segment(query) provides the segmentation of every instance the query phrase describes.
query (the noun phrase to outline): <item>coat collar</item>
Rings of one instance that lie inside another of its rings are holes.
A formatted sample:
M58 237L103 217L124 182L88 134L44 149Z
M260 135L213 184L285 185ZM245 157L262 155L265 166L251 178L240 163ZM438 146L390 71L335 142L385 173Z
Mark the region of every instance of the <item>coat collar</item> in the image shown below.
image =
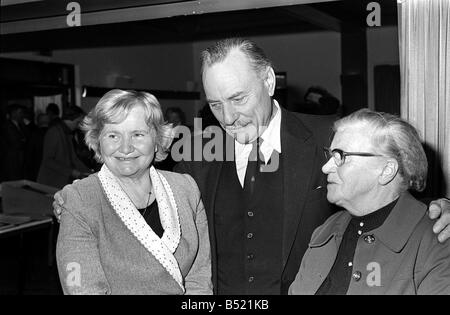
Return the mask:
M321 247L327 243L333 238L337 239L342 237L352 217L348 212L344 210L338 213L333 216L326 222L315 231L310 242L309 246L314 248L315 247Z
M370 232L373 234L392 251L398 253L403 249L414 230L416 226L425 214L427 209L426 205L418 201L407 191L401 194L397 203L383 225ZM338 214L338 217L329 224L326 223L317 230L317 234L311 239L310 247L318 247L322 246L332 238L342 237L351 219L351 216L346 210Z
M184 291L183 281L180 269L176 260L174 254L179 244L181 236L181 230L177 206L170 186L165 178L152 166L150 169L150 176L158 205L162 225L164 229L164 233L162 239L157 236L146 222L119 184L116 178L104 164L98 175L102 187L111 205L118 216L128 229L149 252L155 257L174 279Z
M382 226L372 231L380 241L393 251L397 253L403 249L414 230L425 214L427 210L427 206L424 204L418 201L408 192L404 192L400 197L396 205Z

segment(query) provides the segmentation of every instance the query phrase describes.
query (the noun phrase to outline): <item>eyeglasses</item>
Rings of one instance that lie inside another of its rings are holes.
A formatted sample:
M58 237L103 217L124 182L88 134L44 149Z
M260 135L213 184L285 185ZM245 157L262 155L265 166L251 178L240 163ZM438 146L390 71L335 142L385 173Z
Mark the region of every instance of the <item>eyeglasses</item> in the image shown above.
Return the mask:
M325 147L323 148L327 161L331 158L333 158L335 162L338 167L343 165L345 162L345 157L348 156L361 156L365 157L384 156L382 155L377 154L362 152L346 152L342 150L338 149L334 149L332 150L329 148Z

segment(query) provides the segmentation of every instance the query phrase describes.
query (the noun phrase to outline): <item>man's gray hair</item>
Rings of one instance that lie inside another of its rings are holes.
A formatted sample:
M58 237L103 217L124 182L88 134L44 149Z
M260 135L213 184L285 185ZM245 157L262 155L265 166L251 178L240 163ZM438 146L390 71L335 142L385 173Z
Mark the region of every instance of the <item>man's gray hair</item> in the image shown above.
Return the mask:
M412 125L397 116L390 114L381 112L377 112L367 109L361 109L335 122L334 127L335 132L351 124L364 123L373 131L371 134L372 143L379 151L374 153L379 153L393 158L398 162L399 168L399 173L403 179L402 190L412 189L420 192L425 190L428 167L427 159L417 131Z
M201 73L204 73L205 68L221 62L228 56L231 51L237 49L247 56L254 70L260 75L269 67L272 67L272 62L267 57L263 50L254 42L252 40L241 38L228 38L219 41L206 49L202 53L202 64Z

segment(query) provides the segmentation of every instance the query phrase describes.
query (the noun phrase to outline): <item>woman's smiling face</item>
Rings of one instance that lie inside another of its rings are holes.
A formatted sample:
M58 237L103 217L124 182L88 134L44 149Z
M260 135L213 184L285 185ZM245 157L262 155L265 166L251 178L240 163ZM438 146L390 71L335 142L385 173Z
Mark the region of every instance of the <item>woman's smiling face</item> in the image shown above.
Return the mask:
M146 122L147 114L143 106L138 105L133 108L122 122L111 124L105 124L100 135L100 151L104 162L109 169L118 177L123 177L135 178L144 175L150 166L154 158L156 141L155 137L156 132L149 127Z

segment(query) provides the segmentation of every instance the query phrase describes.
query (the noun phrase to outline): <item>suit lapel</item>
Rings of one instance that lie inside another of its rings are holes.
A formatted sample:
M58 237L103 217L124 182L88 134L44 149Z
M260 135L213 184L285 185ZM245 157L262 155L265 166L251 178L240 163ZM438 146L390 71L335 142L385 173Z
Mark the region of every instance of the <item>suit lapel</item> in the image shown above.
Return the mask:
M215 293L217 293L217 254L215 236L215 201L219 182L224 162L222 162L227 160L227 151L228 155L232 154L234 160L234 139L225 133L223 140L224 149L223 152L223 161L202 162L200 173L205 172L201 178L204 179L199 185L203 185L200 190L208 193L202 195L203 203L204 201L208 221L210 242L212 259L212 273Z
M225 133L225 137L223 137L223 156L222 161L211 161L213 162L202 161L199 173L203 173L205 174L198 179L203 179L199 185L203 185L201 191L204 191L208 193L202 195L203 202L204 202L207 214L208 222L214 223L214 215L215 201L217 190L224 161L226 160L227 150L232 150L233 156L234 158L234 140L229 136ZM210 226L214 227L214 224L210 224Z
M282 256L283 270L286 264L295 238L297 233L301 233L298 229L307 197L314 165L315 146L312 140L311 134L303 125L300 121L286 111L282 109L281 137L283 161L283 177L284 191L283 198L284 218L283 241Z

